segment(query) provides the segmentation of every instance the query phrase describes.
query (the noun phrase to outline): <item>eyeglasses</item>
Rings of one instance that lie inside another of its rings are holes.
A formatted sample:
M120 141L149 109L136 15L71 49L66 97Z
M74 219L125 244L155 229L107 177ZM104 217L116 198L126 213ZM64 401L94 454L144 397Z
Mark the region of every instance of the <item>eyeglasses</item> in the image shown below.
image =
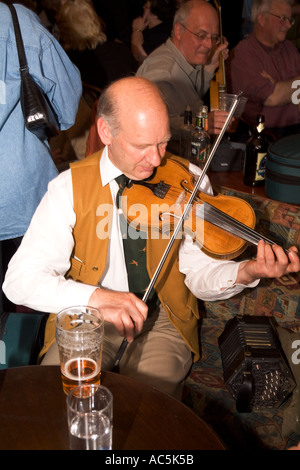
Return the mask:
M291 26L293 26L295 22L296 21L292 18L291 18L284 16L277 15L270 12L265 12L268 13L270 15L271 15L280 19L280 23L283 25L284 23L289 22Z
M183 24L181 24L182 27L193 35L198 38L198 40L202 42L206 40L211 40L212 44L216 45L220 43L220 36L218 35L210 35L206 32L204 31L200 33L196 33L190 30Z

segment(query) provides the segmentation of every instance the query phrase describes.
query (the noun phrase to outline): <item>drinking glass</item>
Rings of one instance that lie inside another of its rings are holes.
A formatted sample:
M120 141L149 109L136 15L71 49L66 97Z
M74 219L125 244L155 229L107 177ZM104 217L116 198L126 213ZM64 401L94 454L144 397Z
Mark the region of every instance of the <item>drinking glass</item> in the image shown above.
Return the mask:
M113 396L109 389L102 385L81 385L70 391L67 397L67 411L69 434L70 450L112 450L113 407Z
M231 133L236 131L239 120L241 117L244 111L247 100L247 98L243 96L240 99L238 104L233 115L234 119L235 118L234 122L230 125L227 131ZM237 96L238 95L227 93L220 93L219 98L219 110L226 111L228 112Z
M104 322L102 314L98 309L87 306L76 306L67 308L59 313L56 319L56 337L59 353L62 380L64 392L67 394L75 387L82 384L100 384L102 349L103 336L104 334Z

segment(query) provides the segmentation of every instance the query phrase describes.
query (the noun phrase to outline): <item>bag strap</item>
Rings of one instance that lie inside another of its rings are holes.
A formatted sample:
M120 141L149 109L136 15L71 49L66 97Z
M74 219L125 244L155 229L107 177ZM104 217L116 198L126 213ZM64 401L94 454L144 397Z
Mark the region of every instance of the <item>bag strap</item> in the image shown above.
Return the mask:
M13 5L11 4L7 4L8 8L10 9L13 21L17 47L19 59L20 67L20 72L28 71L28 66L25 53L24 46L21 33L20 27L16 11Z

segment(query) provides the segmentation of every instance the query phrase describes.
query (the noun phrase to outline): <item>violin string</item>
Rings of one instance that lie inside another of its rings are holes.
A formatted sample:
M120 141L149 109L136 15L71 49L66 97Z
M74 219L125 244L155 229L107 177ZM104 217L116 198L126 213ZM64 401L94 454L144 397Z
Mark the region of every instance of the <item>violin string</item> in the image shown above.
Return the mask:
M240 222L233 218L229 218L229 216L219 211L215 208L204 203L204 220L208 221L215 225L217 224L221 226L224 230L228 229L232 229L232 234L238 236L240 233L242 237L245 236L247 241L249 241L255 244L263 237L258 237L255 232L251 230L251 229ZM229 227L225 224L228 222L231 224Z
M208 203L204 202L204 219L216 225L218 225L223 229L228 231L232 230L231 234L239 236L240 233L241 238L245 237L244 239L255 245L262 239L267 243L272 246L276 244L275 242L260 234L236 219L232 217L218 209ZM230 223L229 228L225 223ZM234 228L238 232L234 234ZM289 250L285 250L287 254Z
M201 208L202 204L205 208L204 213L204 220L205 220L226 230L224 224L228 223L231 225L226 229L234 235L239 236L238 233L234 233L234 229L240 233L240 237L247 236L246 240L256 245L262 239L266 242L271 245L277 244L263 235L257 232L241 222L212 205L206 202L202 201L199 203ZM185 203L188 199L188 195L186 195L186 201L180 201ZM173 201L172 197L169 199Z
M204 207L204 220L213 224L213 225L217 225L226 230L224 226L226 222L231 224L226 231L231 231L232 234L238 236L238 233L234 233L234 228L236 231L240 231L241 237L245 234L247 235L247 240L254 244L256 244L262 238L267 242L271 244L275 244L262 235L258 234L253 230L241 222L208 203L201 201L198 205L201 209L201 206ZM164 199L165 203L171 201L174 206L174 197L168 197L173 191L175 194L175 191L170 190ZM181 200L179 204L180 206L187 202L188 196L186 196L185 200ZM182 192L177 199L176 204ZM197 212L197 206L196 209Z
M275 242L260 234L246 225L212 205L206 202L201 201L200 206L204 205L204 220L218 226L222 229L251 243L257 245L262 238L264 241L272 246L276 244ZM179 199L180 200L179 205L183 204L188 202L188 195L182 200L181 196L184 192L186 194L184 190L178 195L179 190L171 187L164 199L164 202L171 202L174 206L174 200L173 193L178 196L175 205ZM230 226L225 226L227 222ZM285 250L287 254L289 250Z

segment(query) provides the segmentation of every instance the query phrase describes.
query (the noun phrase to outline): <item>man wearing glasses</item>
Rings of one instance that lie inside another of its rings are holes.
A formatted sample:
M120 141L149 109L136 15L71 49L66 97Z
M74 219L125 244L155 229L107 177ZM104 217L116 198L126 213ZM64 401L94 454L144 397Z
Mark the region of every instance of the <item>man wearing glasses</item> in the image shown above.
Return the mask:
M241 90L248 99L243 116L244 120L250 127L254 126L256 115L264 114L266 126L277 138L300 132L300 115L297 96L299 95L297 82L300 78L300 56L298 50L290 41L286 40L286 36L294 21L292 17L292 0L254 0L252 7L252 20L254 24L253 34L243 40L231 51L230 56L226 64L228 74L228 81L233 92Z
M142 76L156 83L164 95L170 114L172 141L179 141L179 130L183 123L184 110L187 105L191 106L194 117L203 103L202 99L209 88L210 81L214 76L215 72L219 65L219 53L223 54L226 59L228 55L228 42L220 43L218 14L215 8L203 0L193 0L185 3L177 10L174 19L171 37L165 43L150 54L137 71L137 76ZM226 119L227 113L223 111L214 111L209 113L208 128L210 134L218 134Z

